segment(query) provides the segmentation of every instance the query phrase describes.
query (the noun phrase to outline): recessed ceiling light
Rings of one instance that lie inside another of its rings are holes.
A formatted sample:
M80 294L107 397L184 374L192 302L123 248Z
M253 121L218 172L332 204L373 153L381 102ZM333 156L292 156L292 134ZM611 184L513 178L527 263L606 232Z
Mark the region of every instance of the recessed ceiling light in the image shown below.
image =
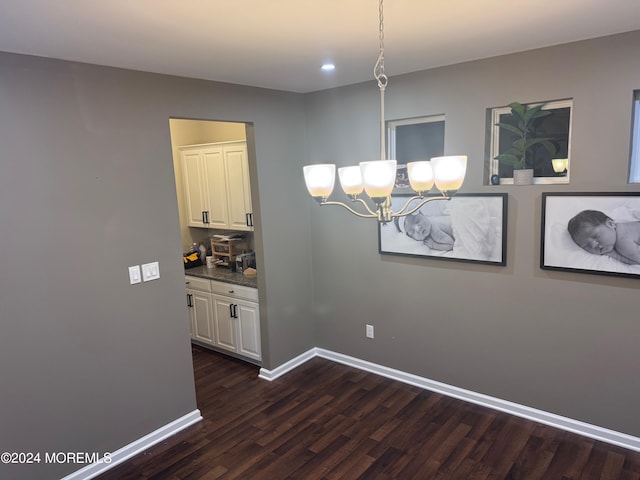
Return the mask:
M323 64L321 68L322 70L327 72L335 70L335 65L330 63L326 63L328 64Z

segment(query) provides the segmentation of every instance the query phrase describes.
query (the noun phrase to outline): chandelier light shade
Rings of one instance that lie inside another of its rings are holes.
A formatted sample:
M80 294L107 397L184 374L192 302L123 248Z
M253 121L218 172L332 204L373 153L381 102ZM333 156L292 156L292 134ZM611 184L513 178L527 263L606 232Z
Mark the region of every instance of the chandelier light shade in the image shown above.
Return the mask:
M315 165L310 165L303 168L306 185L310 195L315 198L324 201L330 196L334 189L335 177L335 164L317 164Z
M355 198L362 193L364 187L361 170L359 166L340 167L338 170L341 186L344 192L352 198Z
M373 161L359 162L362 175L365 193L376 203L380 203L391 194L395 183L396 173L396 160L379 160Z
M467 156L444 156L442 157L436 157L431 159L434 173L434 181L437 188L444 195L448 196L456 193L462 185L466 172Z
M415 194L397 211L391 210L391 195L395 185L397 165L395 160L386 160L385 135L384 94L388 81L384 68L384 41L383 0L379 0L379 29L380 47L378 59L374 67L374 77L377 81L380 92L380 160L364 161L358 165L338 168L339 181L344 192L355 203L359 204L365 209L365 213L357 211L344 203L328 200L334 188L336 167L332 164L317 164L303 167L305 182L310 195L321 205L339 205L355 215L366 218L375 218L382 223L386 223L397 217L403 217L414 213L430 200L449 199L460 189L466 175L467 157L463 155L435 157L430 160L416 161L407 164L407 173L410 185ZM363 190L375 205L375 212L361 196ZM426 196L434 185L441 195ZM411 203L418 200L416 204Z
M407 164L407 172L411 188L416 192L422 194L431 190L434 184L434 176L432 164L427 161L420 161L416 162L411 162Z

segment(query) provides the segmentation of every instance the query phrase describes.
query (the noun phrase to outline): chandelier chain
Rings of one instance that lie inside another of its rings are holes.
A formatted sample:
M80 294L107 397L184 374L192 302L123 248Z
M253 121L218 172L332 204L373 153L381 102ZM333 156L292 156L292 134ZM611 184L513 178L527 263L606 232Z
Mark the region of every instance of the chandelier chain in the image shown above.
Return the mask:
M379 0L379 54L374 69L374 77L377 81L380 92L380 157L382 160L386 160L386 141L384 101L384 93L388 82L388 78L385 73L384 62L384 21L383 0Z
M385 73L384 60L384 21L383 0L379 0L379 53L377 61L374 67L374 76L378 82L378 85L382 91L387 85L388 79Z

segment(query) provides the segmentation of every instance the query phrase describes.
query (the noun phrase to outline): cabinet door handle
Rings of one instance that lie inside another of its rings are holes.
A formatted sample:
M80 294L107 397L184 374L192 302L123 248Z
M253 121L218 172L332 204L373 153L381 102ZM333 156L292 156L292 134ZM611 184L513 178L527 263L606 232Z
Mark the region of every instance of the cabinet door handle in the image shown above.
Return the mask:
M192 294L187 294L187 306L192 308L193 306L192 298Z
M238 305L234 303L233 308L234 313L233 318L238 318L237 309Z
M249 213L250 225L251 226L253 227L254 225L253 217L253 213Z
M231 318L235 318L233 316L233 304L231 304L229 306L229 310L230 316Z
M208 224L210 223L209 218L209 212L207 211L203 212L205 213L205 223Z
M205 224L206 224L206 222L205 211L202 211L202 223Z
M249 215L249 213L245 213L245 222L246 226L250 226Z

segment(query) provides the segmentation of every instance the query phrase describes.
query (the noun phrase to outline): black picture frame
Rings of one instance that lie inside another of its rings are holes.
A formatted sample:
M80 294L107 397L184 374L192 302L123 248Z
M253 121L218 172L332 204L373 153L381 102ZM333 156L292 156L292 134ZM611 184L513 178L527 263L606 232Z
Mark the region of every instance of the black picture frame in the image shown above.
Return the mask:
M569 221L581 212L590 210L602 212L616 224L620 223L637 222L639 236L640 234L640 193L630 192L561 192L557 193L543 192L542 197L540 265L541 269L602 275L640 278L640 264L629 264L617 258L618 252L611 254L602 254L590 253L573 240L568 227ZM630 225L624 230L628 233L634 229L636 225ZM572 226L573 232L579 223L576 219ZM578 236L577 240L584 244L583 236ZM615 233L619 235L619 227Z
M442 260L488 264L502 266L506 265L507 221L508 194L504 193L456 194L452 199L437 199L429 201L414 214L408 217L402 217L386 224L379 224L378 233L379 253L415 257L425 257ZM392 207L395 212L410 199L411 194L391 194ZM417 205L420 200L413 200L410 205ZM421 220L417 215L421 215L431 220Z

